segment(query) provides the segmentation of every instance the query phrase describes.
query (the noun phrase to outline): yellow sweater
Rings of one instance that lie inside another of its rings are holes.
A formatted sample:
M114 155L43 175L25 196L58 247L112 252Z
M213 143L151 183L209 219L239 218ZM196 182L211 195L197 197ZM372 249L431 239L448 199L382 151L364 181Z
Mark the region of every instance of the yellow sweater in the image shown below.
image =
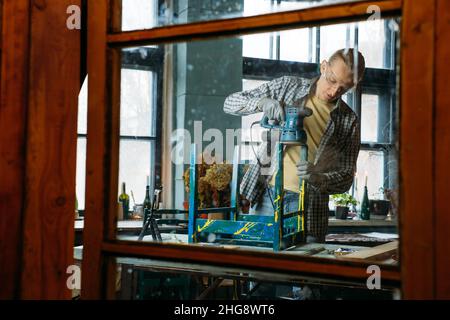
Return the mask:
M319 144L324 133L328 122L330 118L330 113L334 106L334 104L323 101L314 96L306 102L306 106L312 109L313 113L311 116L304 119L304 127L307 134L308 156L308 161L312 163L314 162ZM299 179L296 173L296 165L300 158L300 146L286 146L283 159L284 165L284 189L295 192L299 192ZM271 180L270 185L275 186L275 173Z

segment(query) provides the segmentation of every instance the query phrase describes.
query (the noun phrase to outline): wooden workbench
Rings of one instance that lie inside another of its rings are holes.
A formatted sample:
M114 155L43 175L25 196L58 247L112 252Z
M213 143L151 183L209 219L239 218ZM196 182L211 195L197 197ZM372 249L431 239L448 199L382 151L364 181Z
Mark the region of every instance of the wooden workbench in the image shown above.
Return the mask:
M333 229L338 228L346 228L350 229L365 228L370 228L374 229L379 228L397 228L397 221L386 221L384 216L372 216L371 220L361 220L351 219L343 220L332 217L329 218L329 226L330 232L333 232ZM122 220L118 222L117 228L119 232L124 231L140 231L142 227L142 220ZM82 231L84 227L84 219L76 219L75 222L75 231ZM164 226L161 228L164 229Z

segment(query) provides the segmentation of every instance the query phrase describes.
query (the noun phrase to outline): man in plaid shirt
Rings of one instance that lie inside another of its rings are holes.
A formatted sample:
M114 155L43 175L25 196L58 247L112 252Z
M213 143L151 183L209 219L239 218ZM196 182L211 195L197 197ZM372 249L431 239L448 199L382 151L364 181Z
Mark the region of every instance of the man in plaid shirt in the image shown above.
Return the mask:
M305 118L304 125L308 140L308 162L299 161L299 146L284 146L284 212L296 211L298 204L298 178L301 177L308 182L306 209L308 242L324 242L328 227L329 207L329 195L348 191L353 181L360 144L360 130L357 115L340 97L357 84L362 78L365 67L364 57L354 49L342 49L335 52L328 61L324 60L320 66L320 76L314 79L290 76L285 76L262 85L255 89L231 94L224 102L224 112L235 115L244 115L261 112L275 123L284 121L284 105L293 105L303 108L310 108L313 112L312 116ZM272 139L267 139L261 145L256 155L257 161L251 164L243 178L240 187L241 194L249 200L255 213L266 214L273 213L273 202L274 170L276 166L273 156L272 148L274 144Z

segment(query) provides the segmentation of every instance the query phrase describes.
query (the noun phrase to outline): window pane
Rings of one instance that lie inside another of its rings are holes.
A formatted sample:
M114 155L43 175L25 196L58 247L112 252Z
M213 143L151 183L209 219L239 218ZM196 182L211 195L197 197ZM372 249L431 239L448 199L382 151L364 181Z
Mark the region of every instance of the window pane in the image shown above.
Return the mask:
M382 151L375 151L361 150L358 157L357 166L357 171L355 183L355 196L361 203L367 176L367 183L368 193L369 199L382 199L383 197L382 193L380 193L380 188L384 188L384 155Z
M161 63L154 66L154 73L164 73L161 93L153 84L153 96L163 101L163 126L166 139L159 140L163 160L157 166L161 165L163 173L163 192L165 217L155 221L162 230L163 242L184 242L188 239L198 240L198 245L213 245L225 243L234 243L250 239L253 244L244 249L275 251L273 244L287 243L273 239L272 218L275 211L264 195L267 206L259 214L267 213L269 236L262 241L261 233L252 230L255 234L241 236L238 231L245 227L246 220L238 220L235 225L220 221L227 220L226 210L202 213L201 209L229 207L231 196L229 168L234 164L233 151L240 146L242 153L241 162L255 158L249 142L253 140L256 153L263 154L258 144L261 140L261 130L258 125L263 115L259 112L262 103L266 103L265 110L269 109L274 100L282 104L289 105L307 96L310 91L311 79L317 75L318 64L301 61L292 61L257 59L246 59L245 42L240 35L233 37L223 37L165 44ZM330 195L346 191L347 184L339 179L347 171L341 170L347 162L357 161L353 166L346 166L346 170L357 168L358 187L352 191L359 201L367 170L369 196L373 198L380 187L387 185L398 188L391 178L394 174L386 163L396 159L395 153L390 157L380 144L373 146L377 150L365 150L371 147L364 144L358 158L345 146L360 138L352 135L352 123L355 115L339 110L332 114L335 100L323 103L336 83L345 81L348 75L345 68L331 68L341 76L335 81L328 75L321 78L317 93L324 99L303 100L315 110L312 123L308 122L307 142L322 153L317 151L317 169L322 171L329 184L326 192ZM393 77L391 82L384 81L384 76L391 76L390 70L370 69L365 80L370 86L361 85L365 96L359 100L359 90L344 97L361 113L362 137L369 142L378 142L378 123L384 121L379 106L381 99L396 102L391 93L398 93L397 78ZM355 23L328 26L321 29L321 54L332 53L354 42ZM312 214L321 215L330 233L325 235L325 245L330 234L334 231L345 237L358 225L372 225L372 221L354 224L350 219L343 219L344 230L337 228L336 220L329 219L328 198L324 196L320 208L311 206ZM130 169L148 168L153 163L147 151L123 151L126 147L121 143L121 165ZM290 147L287 154L284 179L295 188L284 190L298 190L299 181L296 164L300 159L300 153ZM268 157L269 163L263 163L261 170L265 175L251 180L241 180L244 184L240 191L247 191L244 187L253 188L247 181L267 187L264 181L270 186L274 184L271 179L269 169L276 159ZM126 83L122 82L122 104L127 103L149 88L145 82L129 85L133 90L125 88ZM186 226L187 215L186 208L199 204L195 221L191 221L192 231L200 234L198 238L177 237L189 231ZM197 202L192 202L190 174L190 162L192 158L200 166L196 182L198 186ZM299 217L295 216L299 203L297 198L286 211L294 214L289 223L298 223ZM131 187L144 190L146 173L126 173L141 182L141 187ZM255 56L260 51L267 55L268 49L266 40L260 44L254 44ZM241 213L251 215L242 219L260 219L259 215L240 206ZM286 36L286 31L261 34L266 39ZM301 52L311 44L303 45L300 40L291 50ZM391 232L396 233L396 221L385 222ZM290 33L295 36L302 34L310 40L310 35L300 29ZM147 228L145 241L152 241L151 230ZM258 198L251 198L255 205L264 205ZM335 116L350 117L344 121L336 120ZM174 221L168 222L166 216L176 215ZM131 161L125 165L122 158L126 155ZM384 108L383 111L396 112L397 108ZM241 196L250 198L254 195L249 191ZM197 147L196 154L191 155L193 143ZM121 172L120 183L128 177ZM373 229L387 233L376 224ZM223 225L230 226L231 231L222 229ZM124 112L132 113L129 108L123 107ZM122 116L122 121L129 121L127 116ZM219 226L212 232L209 226ZM129 240L139 240L134 234ZM377 95L383 88L384 96ZM394 137L390 142L395 143L399 141ZM272 147L271 156L277 154ZM294 232L302 229L298 224ZM331 139L323 140L328 133ZM330 126L332 116L336 121ZM337 169L342 175L333 174ZM137 183L126 180L128 185ZM151 149L149 153L153 155L155 151ZM126 236L119 232L118 237ZM286 227L283 231L293 230Z
M386 41L384 23L385 25L385 20L377 19L379 20L367 21L358 23L358 42L360 51L365 52L365 59L366 67L377 68L381 68L385 67L383 59L384 58L385 44Z
M121 192L120 187L124 181L126 184L127 193L130 197L130 211L133 205L137 204L141 204L144 202L147 178L154 174L154 165L150 156L155 152L151 142L147 141L142 141L122 140L120 144L119 184L118 196ZM134 196L134 200L131 195L132 193Z
M134 141L122 140L120 146L120 163L119 178L120 184L125 181L127 188L127 193L131 196L133 190L134 198L138 204L143 202L145 195L145 190L147 179L154 167L152 161L151 156L154 151L151 147L153 143L146 141ZM78 138L77 143L77 159L76 182L76 190L79 210L84 210L85 206L85 187L86 165L86 138ZM134 200L130 197L130 205L135 205Z
M87 105L88 81L88 77L86 76L81 89L79 93L78 100L78 134L86 134L87 132Z
M86 167L86 138L77 138L77 151L76 174L76 194L78 202L78 210L84 210L85 206L85 189Z
M120 122L121 126L121 135L138 136L150 136L154 135L153 115L154 107L153 89L154 81L153 82L154 73L150 71L127 69L122 69L121 74L121 118Z
M342 24L327 26L320 27L320 61L328 60L331 55L337 50L344 48L354 47L354 26L353 22L348 24Z
M263 33L265 34L247 35L242 37L243 41L243 56L246 57L266 59L270 59L273 58L273 53L272 56L270 50L271 46L270 44L273 38L269 33Z
M376 95L362 94L362 104L361 113L362 111L361 120L361 141L366 142L378 142L378 131L379 123L378 125L379 113L379 97Z
M169 261L130 257L109 257L117 267L116 276L116 300L175 300L179 301L188 300L184 305L185 308L197 305L189 302L204 297L209 300L243 300L247 299L258 300L398 300L400 296L400 290L388 283L376 290L369 289L366 282L354 281L350 279L310 276L285 272L266 271L248 268L244 269L226 265L211 265L196 263L183 263L175 260ZM271 308L244 308L246 304L235 304L228 306L227 310L221 308L204 311L213 314L237 314L244 315L251 310L265 314L282 313L277 303ZM76 247L75 252L76 263L80 263L83 247ZM205 292L205 285L217 282L218 278L221 285L214 286L208 285L209 290ZM172 238L183 239L188 236L171 234ZM175 309L174 314L179 315L178 310L192 310L190 309ZM324 251L321 256L333 256ZM198 316L193 318L199 318L203 311L199 311ZM338 250L339 244L332 248Z
M280 59L288 61L314 62L315 45L311 45L315 39L311 37L313 35L311 29L302 29L298 30L291 30L280 33Z
M337 3L355 2L355 0L284 0L277 1L269 0L229 0L225 1L195 0L176 1L168 0L159 1L149 0L113 0L122 5L122 31L146 29L163 26L213 20L222 19L226 19L245 16L251 16L276 12L286 11Z
M141 0L122 0L122 31L126 31L142 29L147 29L157 25L157 1Z

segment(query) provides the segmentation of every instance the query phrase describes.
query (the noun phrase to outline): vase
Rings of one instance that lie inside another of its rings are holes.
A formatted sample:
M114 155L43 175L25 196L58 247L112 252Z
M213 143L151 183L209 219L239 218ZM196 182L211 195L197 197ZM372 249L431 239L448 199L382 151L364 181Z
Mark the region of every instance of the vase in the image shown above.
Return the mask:
M348 215L349 209L348 207L340 206L336 206L336 211L335 215L337 219L341 219L346 220Z
M368 191L367 186L364 187L364 191L363 198L361 204L361 214L360 212L361 219L365 220L369 220L370 218L370 209L369 204Z

